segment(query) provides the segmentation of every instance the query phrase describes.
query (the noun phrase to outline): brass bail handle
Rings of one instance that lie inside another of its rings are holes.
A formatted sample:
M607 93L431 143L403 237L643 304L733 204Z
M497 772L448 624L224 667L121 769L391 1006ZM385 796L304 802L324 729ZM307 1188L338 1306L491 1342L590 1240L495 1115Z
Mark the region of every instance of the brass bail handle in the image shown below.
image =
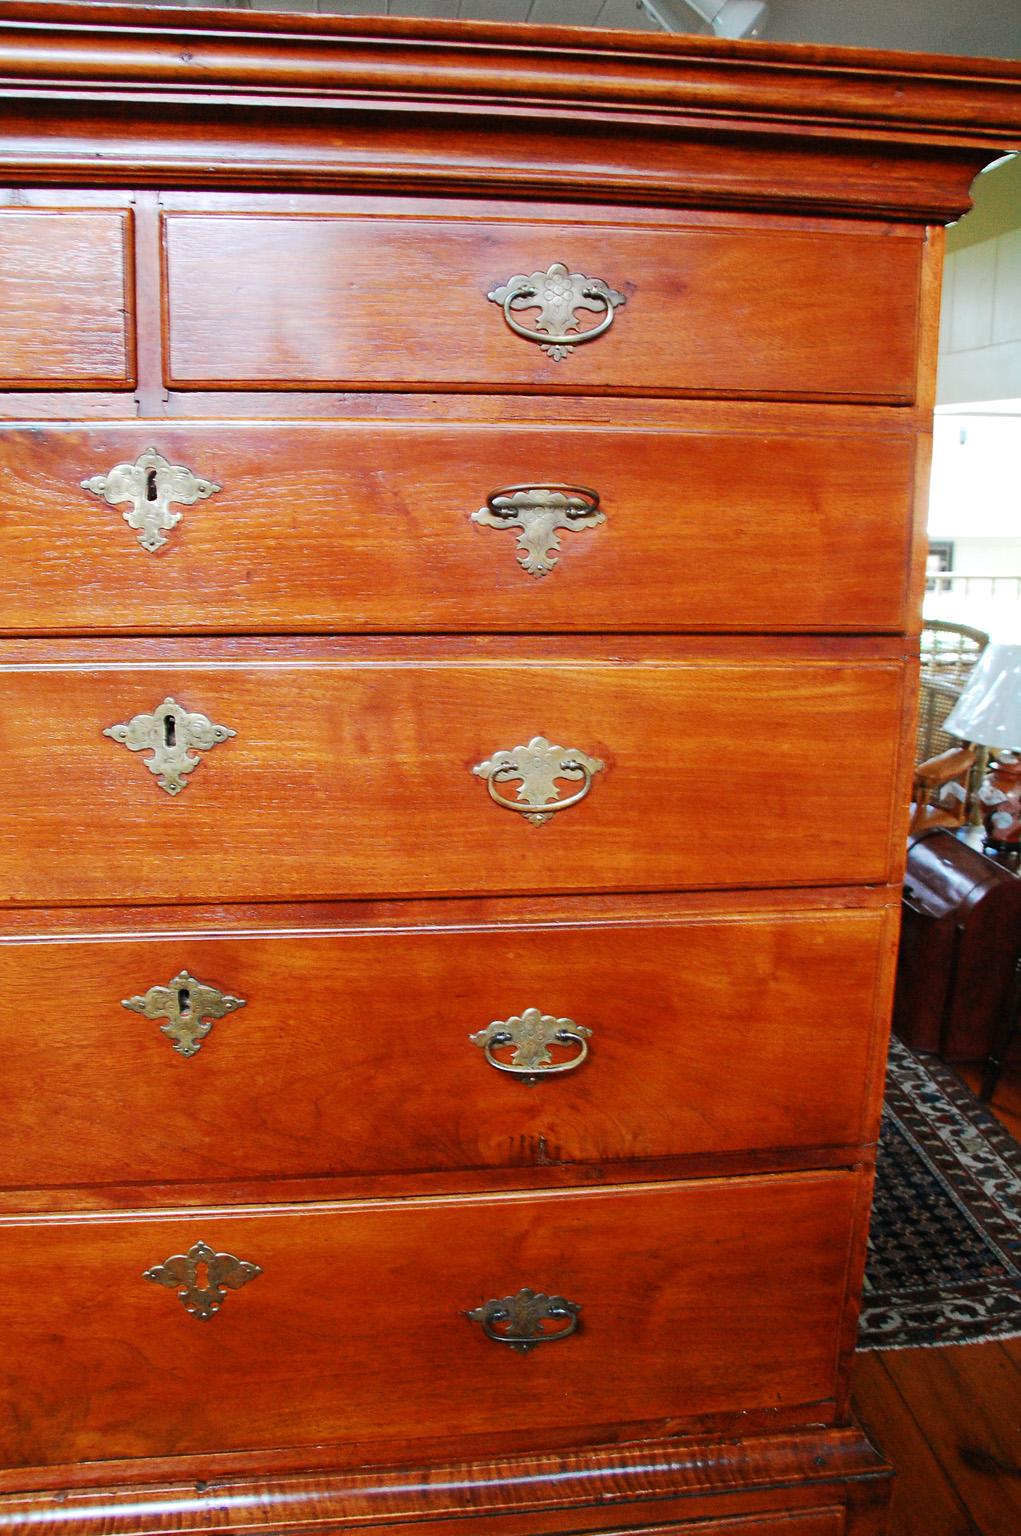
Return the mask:
M502 304L505 321L515 333L528 340L541 343L546 347L573 347L582 343L593 341L608 330L614 320L614 305L608 295L593 287L586 287L580 290L584 298L598 301L606 306L605 315L596 325L586 330L557 335L547 334L521 324L513 316L511 308L512 302L539 296L537 288L530 285L522 285L510 291Z
M578 1330L582 1305L562 1296L535 1291L524 1286L517 1294L492 1299L468 1312L468 1318L479 1325L486 1337L519 1353L527 1353L539 1345L564 1341Z
M507 506L508 498L535 492L561 494L568 498L561 515L573 521L588 518L600 508L600 493L594 489L565 482L548 482L544 481L517 484L501 488L487 495L486 504L493 515L504 520L514 520L520 516L520 506Z
M539 1008L529 1007L522 1014L495 1021L469 1037L472 1043L483 1050L486 1061L494 1068L532 1086L545 1077L576 1071L587 1060L592 1030L569 1018L543 1014ZM577 1046L574 1056L562 1062L553 1062L549 1047L555 1044ZM501 1061L494 1051L514 1047L511 1061Z
M604 769L604 762L575 747L565 747L551 743L545 736L538 736L511 749L500 749L472 769L474 775L485 780L488 792L496 805L522 816L533 825L543 825L557 812L574 806L589 793L594 775ZM582 788L562 799L556 780L564 778L575 781L581 777ZM501 795L495 785L520 780L516 801Z
M513 275L487 293L488 300L501 306L506 323L515 334L538 346L556 363L568 358L576 346L594 340L606 332L613 321L615 309L626 302L626 295L612 288L603 280L572 271L562 262L554 262L547 269ZM513 317L515 309L539 310L539 315L533 326L524 326ZM586 330L580 329L578 311L602 313L599 322Z
M490 1065L500 1071L520 1078L534 1078L538 1075L545 1077L574 1071L582 1065L590 1052L586 1039L578 1032L565 1029L557 1032L554 1038L557 1044L576 1044L579 1049L574 1057L559 1063L553 1062L532 1070L501 1061L494 1055L494 1049L512 1044L511 1036L494 1037L491 1041L487 1041L483 1047L485 1058Z
M584 777L582 787L572 795L562 800L547 802L542 805L542 812L544 816L567 809L581 801L590 791L594 773L587 763L575 758L564 758L559 765L560 772L573 777L579 773ZM497 805L517 813L529 813L529 805L509 800L498 793L494 786L496 782L506 782L522 778L517 765L509 764L495 769L487 781L488 792Z

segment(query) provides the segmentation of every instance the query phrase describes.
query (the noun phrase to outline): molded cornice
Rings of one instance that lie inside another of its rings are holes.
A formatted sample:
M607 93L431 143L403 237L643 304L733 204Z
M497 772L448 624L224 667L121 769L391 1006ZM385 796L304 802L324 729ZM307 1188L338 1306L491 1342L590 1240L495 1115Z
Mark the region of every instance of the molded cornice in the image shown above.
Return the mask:
M376 187L539 196L749 206L915 218L953 218L966 208L972 175L996 154L1021 144L1021 63L577 29L224 11L203 12L25 2L0 4L0 162L9 177L70 182L140 179L150 184L233 184Z

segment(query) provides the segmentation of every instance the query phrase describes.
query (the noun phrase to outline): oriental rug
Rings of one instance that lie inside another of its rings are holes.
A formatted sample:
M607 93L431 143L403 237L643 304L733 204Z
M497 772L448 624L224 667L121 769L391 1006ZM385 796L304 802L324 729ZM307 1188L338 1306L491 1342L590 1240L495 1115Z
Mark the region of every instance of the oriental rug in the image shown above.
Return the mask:
M896 1040L892 1041L858 1347L865 1350L973 1343L1021 1335L1021 1147L950 1069L933 1056L921 1060Z

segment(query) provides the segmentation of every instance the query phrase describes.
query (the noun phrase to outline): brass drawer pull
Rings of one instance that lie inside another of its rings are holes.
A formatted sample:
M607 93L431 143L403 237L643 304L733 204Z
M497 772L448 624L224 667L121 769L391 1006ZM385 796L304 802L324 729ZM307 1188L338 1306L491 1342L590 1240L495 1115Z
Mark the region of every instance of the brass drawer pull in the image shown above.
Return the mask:
M164 534L180 522L183 513L171 509L170 502L191 506L221 490L220 485L196 475L184 466L173 465L153 448L149 448L132 463L118 463L107 474L100 474L80 482L81 486L113 506L128 503L129 509L121 514L129 527L138 531L138 543L153 554L167 543Z
M515 1295L489 1301L467 1313L469 1318L480 1325L487 1337L518 1352L526 1353L541 1343L563 1341L578 1330L581 1305L560 1296L534 1292L526 1286ZM543 1326L547 1321L566 1322L566 1326L549 1328Z
M521 1015L492 1022L484 1029L470 1035L471 1042L482 1049L489 1064L499 1071L510 1074L530 1085L536 1083L543 1077L574 1071L586 1060L592 1031L569 1018L542 1014L538 1008L526 1008ZM555 1064L548 1049L551 1044L577 1045L578 1050L567 1060ZM514 1053L511 1062L501 1061L494 1053L496 1049L514 1046Z
M605 767L603 762L575 748L566 749L552 744L543 736L536 736L527 744L508 750L501 749L471 770L486 781L490 796L497 805L520 814L533 825L541 825L550 820L551 816L576 804L589 793L594 775ZM556 779L583 780L579 791L560 800ZM517 802L504 798L494 786L513 780L521 780Z
M210 1032L213 1022L246 1005L246 1000L220 991L217 987L200 982L185 969L163 986L154 985L143 994L122 1000L123 1007L152 1020L166 1018L168 1022L159 1026L161 1031L173 1042L173 1049L186 1058L194 1056L200 1049L201 1043Z
M259 1276L263 1270L257 1264L239 1259L230 1253L215 1251L200 1240L184 1254L172 1255L162 1263L150 1268L143 1273L144 1279L176 1291L187 1313L201 1320L210 1320L221 1308L228 1290L237 1290Z
M625 295L611 288L601 279L591 279L580 273L571 273L563 263L555 262L545 271L515 275L487 294L489 300L502 306L506 322L517 335L540 345L540 349L556 362L568 357L576 345L592 341L605 332L612 324L616 307L626 302ZM578 329L577 313L579 309L594 312L605 311L602 321L584 332ZM538 308L540 315L533 328L522 326L511 312Z
M153 755L144 764L157 779L159 786L171 795L176 795L188 786L184 776L200 765L199 751L207 751L237 734L232 728L212 723L204 714L187 711L171 697L167 697L153 712L135 715L131 720L104 729L103 734L134 751L152 750Z
M510 485L487 495L486 506L473 513L471 520L479 526L519 530L517 558L524 571L538 578L549 573L557 563L557 557L549 552L561 549L557 531L591 528L605 522L605 515L600 509L600 493L586 487L560 483Z

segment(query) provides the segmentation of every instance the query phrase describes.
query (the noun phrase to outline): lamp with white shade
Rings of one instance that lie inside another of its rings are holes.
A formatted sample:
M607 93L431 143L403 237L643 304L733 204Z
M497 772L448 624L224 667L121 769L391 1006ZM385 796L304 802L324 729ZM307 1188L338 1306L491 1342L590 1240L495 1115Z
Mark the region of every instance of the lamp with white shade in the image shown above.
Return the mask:
M1021 848L1021 644L990 643L980 658L955 706L944 722L944 730L961 739L990 749L996 754L977 796L983 813L986 850L1003 854L1016 854Z

